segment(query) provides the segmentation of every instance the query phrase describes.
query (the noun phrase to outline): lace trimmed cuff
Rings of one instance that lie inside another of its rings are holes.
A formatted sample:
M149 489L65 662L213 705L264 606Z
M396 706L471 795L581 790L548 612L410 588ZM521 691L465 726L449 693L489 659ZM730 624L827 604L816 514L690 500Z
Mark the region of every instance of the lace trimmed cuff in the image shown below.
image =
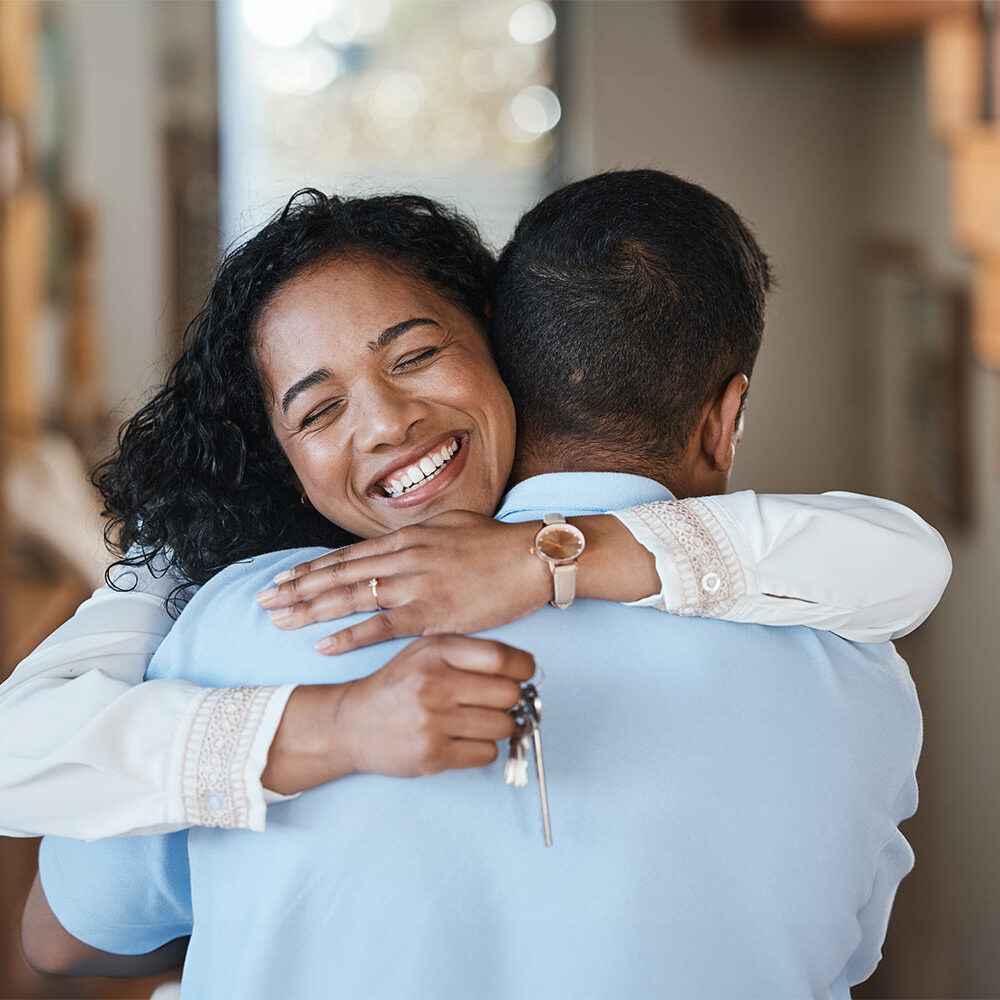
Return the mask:
M260 777L270 745L293 685L280 687L253 687L217 688L206 691L195 709L184 747L181 786L185 822L194 826L263 830L266 803L280 797L265 793L260 784Z
M738 599L748 593L740 559L732 541L715 514L705 502L696 497L684 500L658 501L614 513L642 545L654 555L662 589L659 597L638 603L647 604L654 603L672 613L689 616L720 617L732 608Z

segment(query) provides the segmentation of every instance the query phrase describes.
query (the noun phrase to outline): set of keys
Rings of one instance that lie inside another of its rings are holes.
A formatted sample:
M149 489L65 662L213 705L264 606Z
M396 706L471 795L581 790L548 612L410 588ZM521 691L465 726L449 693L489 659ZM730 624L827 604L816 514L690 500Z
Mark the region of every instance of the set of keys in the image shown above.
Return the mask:
M543 830L545 846L552 846L552 841L545 772L541 745L540 722L542 703L535 686L529 683L522 685L521 699L512 711L516 728L510 739L509 750L504 772L505 783L518 788L526 787L528 783L528 751L533 749L538 780Z

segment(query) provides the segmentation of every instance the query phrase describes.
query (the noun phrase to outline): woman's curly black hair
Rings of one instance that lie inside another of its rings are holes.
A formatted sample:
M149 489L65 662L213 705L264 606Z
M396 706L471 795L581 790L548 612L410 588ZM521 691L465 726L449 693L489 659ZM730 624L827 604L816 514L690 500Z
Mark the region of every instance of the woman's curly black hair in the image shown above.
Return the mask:
M179 582L168 603L175 610L184 594L230 564L270 550L310 545L337 546L353 539L300 500L291 468L275 437L267 417L265 390L255 361L254 322L284 282L308 269L339 258L359 256L379 260L426 283L485 327L496 263L471 221L427 198L410 194L341 199L310 188L298 191L258 233L224 258L205 304L186 331L183 350L160 391L119 429L117 451L97 468L93 478L104 499L105 539L119 557L106 574L110 585L115 567L147 565L163 573L168 567Z

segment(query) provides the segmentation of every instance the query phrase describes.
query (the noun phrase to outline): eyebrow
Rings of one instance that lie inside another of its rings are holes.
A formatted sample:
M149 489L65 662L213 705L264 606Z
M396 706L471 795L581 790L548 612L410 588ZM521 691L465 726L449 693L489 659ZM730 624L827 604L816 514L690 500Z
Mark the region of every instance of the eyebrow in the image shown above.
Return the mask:
M293 400L301 393L329 379L333 373L324 368L315 370L297 381L286 391L282 398L282 412L286 413Z
M411 329L421 325L427 325L440 326L437 322L427 317L414 317L387 328L374 340L369 342L368 347L374 352L383 349L399 337Z
M389 327L382 331L377 338L369 342L367 346L371 351L376 352L383 349L411 329L423 325L440 326L437 322L427 317L414 317ZM281 404L283 414L287 412L294 399L303 392L323 382L332 377L332 373L329 369L321 368L313 371L296 381L283 395Z

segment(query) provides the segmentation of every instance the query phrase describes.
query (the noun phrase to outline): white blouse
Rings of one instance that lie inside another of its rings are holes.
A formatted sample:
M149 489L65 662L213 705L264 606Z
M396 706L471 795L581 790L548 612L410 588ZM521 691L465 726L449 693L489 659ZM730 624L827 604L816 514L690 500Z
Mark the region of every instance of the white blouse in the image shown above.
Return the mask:
M21 662L0 689L0 836L58 835L80 839L157 832L201 825L263 830L267 804L282 797L263 789L260 778L286 703L294 686L205 689L180 680L142 681L150 659L173 624L163 601L177 583L170 575L141 569L120 571L121 586L134 573L136 588L120 592L103 586L70 619ZM760 495L749 491L722 496L651 503L615 514L655 557L662 592L639 603L674 613L774 625L809 625L857 641L886 641L914 630L934 609L951 574L951 559L940 535L910 510L890 501L841 492L812 496ZM212 809L205 809L205 773L213 775Z

